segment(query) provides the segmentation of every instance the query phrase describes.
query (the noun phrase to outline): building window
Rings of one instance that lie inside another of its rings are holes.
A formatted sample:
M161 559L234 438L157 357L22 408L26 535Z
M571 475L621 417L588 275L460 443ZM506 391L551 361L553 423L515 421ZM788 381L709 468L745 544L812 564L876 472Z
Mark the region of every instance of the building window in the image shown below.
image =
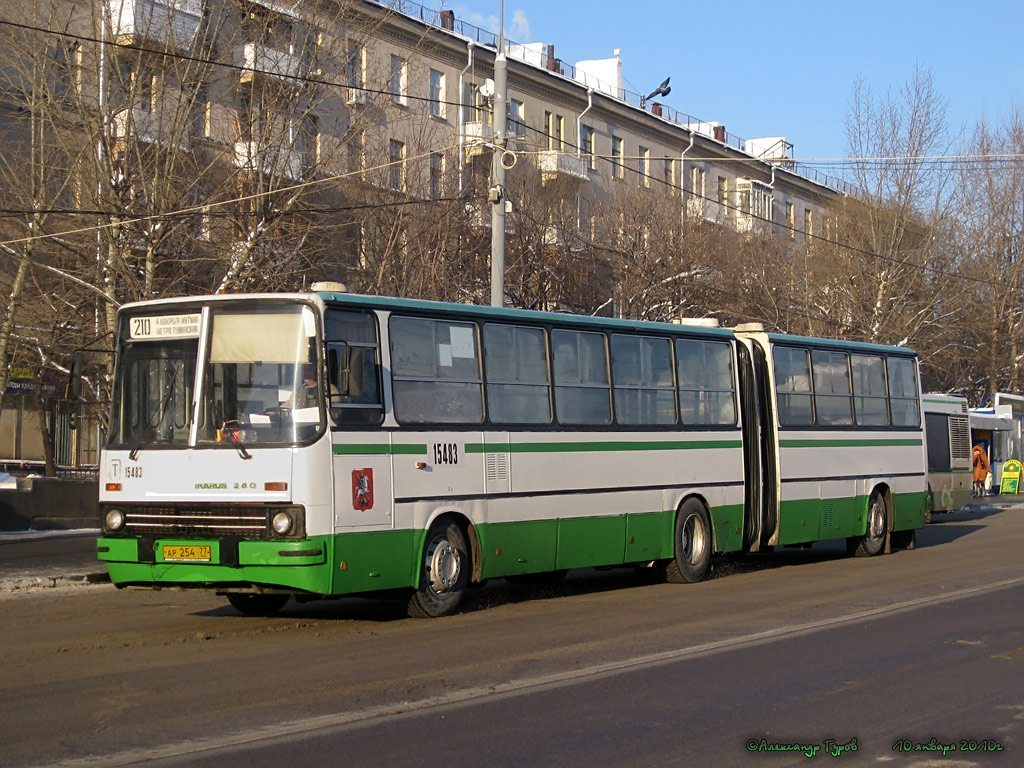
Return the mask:
M695 166L691 168L691 195L699 199L704 199L706 191L706 172L702 169Z
M676 186L676 179L675 160L667 156L664 160L663 179L666 184L672 186Z
M365 53L362 45L355 42L349 42L348 47L346 66L346 84L353 88L362 88L364 81Z
M650 187L650 149L641 145L639 148L639 161L638 165L639 183L642 187Z
M321 140L319 116L310 112L301 120L299 141L306 177L312 176L321 159Z
M587 157L588 168L592 169L595 167L594 159L594 129L586 125L581 125L581 153Z
M791 240L795 238L795 205L791 202L786 202L786 217L785 221L788 232L788 236Z
M750 189L743 189L738 191L738 200L737 213L742 213L748 215L748 216L753 214L753 197Z
M408 65L405 60L397 56L392 55L390 61L390 68L389 89L391 96L393 102L400 105L407 105L407 81Z
M618 179L623 178L623 171L624 151L623 142L621 138L613 135L611 140L612 142L612 155L611 159L612 165L612 177Z
M547 148L550 150L562 150L564 141L564 117L555 113L545 112L545 129L547 136Z
M520 136L524 134L524 124L525 108L523 102L515 99L509 99L507 103L507 133L512 136Z
M477 121L477 99L480 98L477 84L467 81L463 83L462 106L462 114L463 124Z
M389 143L389 185L391 189L398 191L405 191L405 170L406 148L404 143L393 139Z
M137 65L127 61L122 61L119 68L119 84L131 105L144 112L152 112L154 108L155 76L152 70L145 66Z
M592 239L594 229L593 224L593 217L590 200L582 196L579 201L579 210L578 222L579 236L583 241L588 242Z
M444 73L431 69L429 72L429 100L430 114L435 117L441 118L445 118L445 97L446 99L445 77Z
M717 182L717 201L721 206L726 206L728 202L728 182L726 178L719 176Z
M346 84L349 88L347 99L349 103L362 102L367 97L364 89L365 61L365 49L361 44L354 42L349 42L347 51L345 75Z
M430 153L429 160L429 193L431 199L439 199L442 193L442 181L444 169L444 158L442 153Z
M209 96L208 87L204 84L196 87L190 107L190 126L192 135L198 137L209 138L211 134L210 113L211 106Z
M804 231L807 238L813 237L813 211L810 209L805 209L804 218Z
M64 98L77 94L80 90L80 45L76 42L70 44L66 47L62 45L58 45L54 53L54 95L59 98Z
M362 131L358 131L350 135L346 142L346 158L347 168L350 173L356 173L362 170L363 166L365 139Z

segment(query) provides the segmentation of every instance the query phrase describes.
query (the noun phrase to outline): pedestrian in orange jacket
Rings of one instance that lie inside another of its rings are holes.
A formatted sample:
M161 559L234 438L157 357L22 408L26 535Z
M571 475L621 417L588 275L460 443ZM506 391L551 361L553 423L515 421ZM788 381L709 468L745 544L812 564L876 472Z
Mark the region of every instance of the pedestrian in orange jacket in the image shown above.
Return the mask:
M982 445L978 444L973 447L973 484L974 496L983 496L985 493L985 484L987 476L990 471L990 464L985 450Z

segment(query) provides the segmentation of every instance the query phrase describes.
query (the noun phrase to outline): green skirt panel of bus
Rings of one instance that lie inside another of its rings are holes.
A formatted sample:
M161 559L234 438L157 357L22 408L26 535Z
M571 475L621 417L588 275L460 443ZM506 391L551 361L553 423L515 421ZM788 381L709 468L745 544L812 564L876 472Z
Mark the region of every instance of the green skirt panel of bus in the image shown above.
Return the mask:
M357 532L315 537L299 542L237 541L237 559L219 539L147 539L111 537L98 539L99 558L106 562L113 584L185 585L227 585L256 584L320 594L348 594L418 586L425 530L412 529L395 531ZM594 566L648 562L674 556L675 509L650 513L475 525L484 578ZM717 551L737 551L742 545L742 505L724 505L710 510Z
M863 536L867 529L867 511L870 498L869 494L843 498L803 499L782 502L780 511L779 544L784 545L799 544L830 539ZM926 492L911 492L892 495L892 530L898 531L922 527L925 523L928 496Z

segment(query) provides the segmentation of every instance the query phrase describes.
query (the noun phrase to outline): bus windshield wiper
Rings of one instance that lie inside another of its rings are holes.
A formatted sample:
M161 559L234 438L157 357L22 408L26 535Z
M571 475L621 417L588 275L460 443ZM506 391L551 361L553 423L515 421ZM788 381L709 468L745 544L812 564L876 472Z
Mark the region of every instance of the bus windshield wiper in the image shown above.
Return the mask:
M229 431L231 442L234 443L239 454L243 460L251 460L252 456L246 449L242 442L241 435L242 429Z
M151 425L146 430L138 442L131 448L129 455L129 459L133 461L137 460L138 453L142 448L156 436L156 427Z

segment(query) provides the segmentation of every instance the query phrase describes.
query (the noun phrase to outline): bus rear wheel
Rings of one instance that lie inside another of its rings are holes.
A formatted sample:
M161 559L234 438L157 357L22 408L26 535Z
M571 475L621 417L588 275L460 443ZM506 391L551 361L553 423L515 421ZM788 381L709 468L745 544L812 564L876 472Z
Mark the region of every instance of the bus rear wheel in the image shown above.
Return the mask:
M665 579L672 583L694 583L702 581L707 575L710 564L712 544L711 521L707 510L702 503L695 499L689 499L681 507L676 519L674 541L675 557L666 564Z
M263 594L229 593L227 596L228 602L243 615L267 617L276 614L288 601L290 596L273 594L269 595Z
M430 618L442 616L453 612L460 604L467 586L470 567L470 563L465 535L459 526L451 520L439 520L434 522L428 530L422 560L419 588L412 593L407 606L408 616L416 618Z
M847 549L852 555L860 557L879 555L884 549L888 527L888 512L884 497L876 490L870 498L867 515L867 525L865 534L860 537L852 537L847 540Z

